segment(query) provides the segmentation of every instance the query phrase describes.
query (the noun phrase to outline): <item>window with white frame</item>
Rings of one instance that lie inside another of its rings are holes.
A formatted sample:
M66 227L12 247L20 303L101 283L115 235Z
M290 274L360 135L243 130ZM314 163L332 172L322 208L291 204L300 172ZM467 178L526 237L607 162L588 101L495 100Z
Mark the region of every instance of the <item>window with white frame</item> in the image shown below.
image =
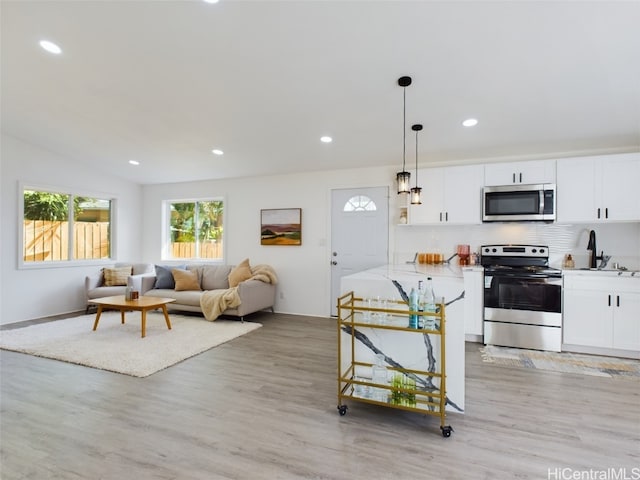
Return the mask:
M343 212L353 212L372 211L376 211L377 209L375 202L369 197L364 195L357 195L350 198L345 204L343 208Z
M20 227L21 237L21 257L19 262L20 266L37 265L42 266L72 262L78 262L108 259L112 258L112 243L113 227L112 216L114 199L88 195L62 189L22 186L20 190L21 200L20 207L22 219Z
M218 197L212 199L203 199L166 202L167 212L165 226L165 230L168 241L168 247L165 255L166 259L191 259L224 260L223 240L224 230L223 226L224 214L224 201Z

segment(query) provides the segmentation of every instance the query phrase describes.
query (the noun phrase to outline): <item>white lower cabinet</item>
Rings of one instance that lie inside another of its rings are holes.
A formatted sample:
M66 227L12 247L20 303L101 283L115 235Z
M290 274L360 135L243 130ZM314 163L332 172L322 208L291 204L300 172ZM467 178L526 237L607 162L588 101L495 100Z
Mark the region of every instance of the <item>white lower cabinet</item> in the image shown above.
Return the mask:
M621 293L616 295L616 303L619 301L614 314L613 333L613 348L636 351L640 352L640 293Z
M563 349L571 350L571 346L621 350L640 353L640 278L625 276L627 277L611 276L596 272L590 275L565 275L564 281L563 328Z
M465 323L465 336L468 341L482 341L483 331L483 316L484 274L482 269L478 267L463 268L463 273L465 297L464 303L465 309L464 319Z

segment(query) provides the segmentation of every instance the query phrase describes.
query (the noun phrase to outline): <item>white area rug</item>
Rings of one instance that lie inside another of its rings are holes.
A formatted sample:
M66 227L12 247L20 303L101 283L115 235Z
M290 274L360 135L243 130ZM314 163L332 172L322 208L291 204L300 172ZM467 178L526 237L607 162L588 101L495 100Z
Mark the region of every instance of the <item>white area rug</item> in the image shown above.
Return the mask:
M595 376L640 379L640 360L635 360L565 352L552 352L503 347L489 345L480 348L481 356L484 362L502 366L531 368L557 372L581 374Z
M103 312L97 330L92 331L95 315L87 315L49 322L17 329L0 331L0 348L68 362L138 377L145 377L195 355L259 328L262 324L219 319L213 322L197 317L169 314L173 330L168 330L163 314L154 312L147 313L146 336L141 338L140 312L126 312L126 324L121 324L119 312Z

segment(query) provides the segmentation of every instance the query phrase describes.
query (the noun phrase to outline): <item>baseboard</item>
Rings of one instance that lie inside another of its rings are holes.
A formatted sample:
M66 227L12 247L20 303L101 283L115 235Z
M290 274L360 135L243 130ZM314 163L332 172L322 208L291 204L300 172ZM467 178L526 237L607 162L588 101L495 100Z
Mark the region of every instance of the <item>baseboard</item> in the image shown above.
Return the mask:
M0 330L8 330L20 328L38 324L45 323L71 317L85 315L85 310L80 310L78 311L74 311L63 314L59 314L50 316L27 320L4 324L0 325Z
M615 349L596 347L582 346L578 345L564 344L562 346L562 352L569 352L616 357L635 359L640 359L640 352L629 350Z

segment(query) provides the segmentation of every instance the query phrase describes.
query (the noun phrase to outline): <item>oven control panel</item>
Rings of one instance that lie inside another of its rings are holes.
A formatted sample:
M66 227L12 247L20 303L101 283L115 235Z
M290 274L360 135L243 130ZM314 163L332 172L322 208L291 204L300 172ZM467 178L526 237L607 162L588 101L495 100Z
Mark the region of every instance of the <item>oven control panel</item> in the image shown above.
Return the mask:
M548 246L532 245L486 245L481 247L481 255L487 257L520 257L543 258L547 258L549 255L549 250Z

